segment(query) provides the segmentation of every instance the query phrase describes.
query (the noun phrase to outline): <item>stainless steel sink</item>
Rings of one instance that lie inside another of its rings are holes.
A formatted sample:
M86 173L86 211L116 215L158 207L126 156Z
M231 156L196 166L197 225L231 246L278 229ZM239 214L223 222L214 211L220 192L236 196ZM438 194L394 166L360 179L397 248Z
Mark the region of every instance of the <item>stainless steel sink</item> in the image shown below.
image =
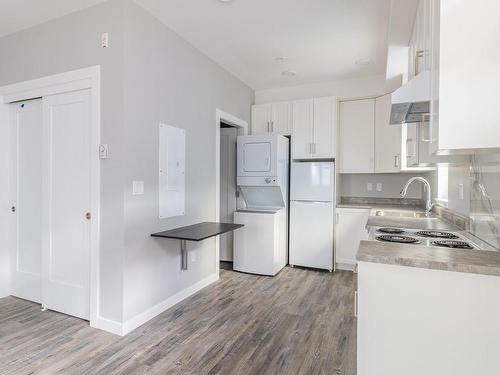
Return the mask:
M391 217L398 218L396 217L405 218L425 218L429 219L434 218L432 214L428 215L423 211L399 211L393 210L395 211L389 210L378 210L375 212L375 216L382 217Z

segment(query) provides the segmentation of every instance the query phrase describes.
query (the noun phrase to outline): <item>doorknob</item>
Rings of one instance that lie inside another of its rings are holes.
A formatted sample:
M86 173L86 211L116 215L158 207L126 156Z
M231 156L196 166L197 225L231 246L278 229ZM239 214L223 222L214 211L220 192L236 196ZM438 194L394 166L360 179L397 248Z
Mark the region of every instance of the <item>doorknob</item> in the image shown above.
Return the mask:
M86 219L89 220L91 219L91 213L89 212L88 211L85 215Z

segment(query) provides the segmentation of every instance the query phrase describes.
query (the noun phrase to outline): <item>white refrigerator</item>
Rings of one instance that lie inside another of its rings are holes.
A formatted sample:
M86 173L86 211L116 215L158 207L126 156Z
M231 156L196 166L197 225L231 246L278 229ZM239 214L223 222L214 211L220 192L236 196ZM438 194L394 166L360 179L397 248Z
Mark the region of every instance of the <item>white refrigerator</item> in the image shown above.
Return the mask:
M289 259L290 265L322 269L334 271L334 213L335 191L335 171L334 162L293 162L291 166L290 199L290 236Z

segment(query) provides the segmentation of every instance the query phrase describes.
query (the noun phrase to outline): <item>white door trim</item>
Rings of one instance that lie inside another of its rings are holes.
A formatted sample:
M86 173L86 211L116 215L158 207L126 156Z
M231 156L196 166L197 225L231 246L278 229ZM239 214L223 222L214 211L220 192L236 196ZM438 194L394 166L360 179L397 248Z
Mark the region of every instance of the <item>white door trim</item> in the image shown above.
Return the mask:
M91 222L90 259L90 323L91 327L97 327L99 315L99 262L100 246L99 242L100 232L100 164L98 154L98 148L100 141L100 66L94 66L81 69L0 87L0 103L7 104L17 101L26 100L56 94L85 89L90 89L91 101L91 141L95 151L91 156L91 193L92 199L91 206L92 218Z
M215 180L216 189L215 194L215 221L220 221L220 122L222 121L237 128L238 132L238 135L248 135L248 122L245 121L234 116L219 109L216 109L215 136ZM216 252L215 263L217 277L219 277L220 269L220 241L218 235L216 238Z

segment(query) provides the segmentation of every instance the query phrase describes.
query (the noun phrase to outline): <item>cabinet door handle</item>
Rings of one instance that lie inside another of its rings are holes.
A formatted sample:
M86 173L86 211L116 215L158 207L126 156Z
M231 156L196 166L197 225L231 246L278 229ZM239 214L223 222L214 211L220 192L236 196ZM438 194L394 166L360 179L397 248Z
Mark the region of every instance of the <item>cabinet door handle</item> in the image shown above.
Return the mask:
M267 125L267 131L269 134L270 130L270 123L268 120Z
M399 167L399 154L398 154L394 156L394 167L397 168Z
M415 76L419 74L420 72L419 62L420 58L424 57L424 50L417 50L415 53L414 70L414 74Z

